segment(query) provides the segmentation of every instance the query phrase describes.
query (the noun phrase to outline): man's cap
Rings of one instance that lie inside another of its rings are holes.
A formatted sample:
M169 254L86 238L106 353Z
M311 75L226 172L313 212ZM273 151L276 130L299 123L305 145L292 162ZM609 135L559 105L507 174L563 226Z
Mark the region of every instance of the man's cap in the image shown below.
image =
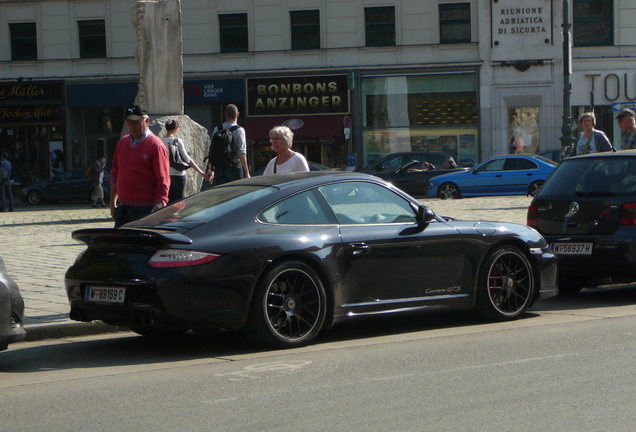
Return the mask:
M126 108L125 113L125 120L132 120L134 121L142 119L148 116L148 112L145 109L138 105L131 105Z
M615 118L615 119L619 119L623 117L636 117L636 116L635 112L630 109L623 109Z

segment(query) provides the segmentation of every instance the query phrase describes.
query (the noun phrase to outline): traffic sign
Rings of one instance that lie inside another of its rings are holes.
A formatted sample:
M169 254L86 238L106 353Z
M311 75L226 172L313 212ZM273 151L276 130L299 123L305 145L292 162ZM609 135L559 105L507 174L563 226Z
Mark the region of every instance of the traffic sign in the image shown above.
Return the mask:
M624 109L635 109L636 107L636 102L621 102L617 103L612 103L612 111L621 111Z

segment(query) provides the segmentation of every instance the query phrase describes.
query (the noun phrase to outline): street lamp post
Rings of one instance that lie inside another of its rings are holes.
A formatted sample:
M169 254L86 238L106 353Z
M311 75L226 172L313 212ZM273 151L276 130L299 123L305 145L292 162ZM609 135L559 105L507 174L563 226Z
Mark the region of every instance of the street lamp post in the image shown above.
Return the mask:
M576 140L572 135L573 129L571 102L571 84L570 80L571 70L571 50L570 31L571 25L569 15L569 0L563 0L563 70L564 78L563 101L563 120L561 130L563 135L559 138L562 146L562 155L564 159L569 153Z

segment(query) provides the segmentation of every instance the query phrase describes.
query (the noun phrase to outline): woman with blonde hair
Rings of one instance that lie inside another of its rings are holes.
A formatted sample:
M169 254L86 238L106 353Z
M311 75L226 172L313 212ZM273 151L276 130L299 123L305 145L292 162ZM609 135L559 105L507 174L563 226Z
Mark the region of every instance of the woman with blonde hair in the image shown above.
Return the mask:
M569 157L574 156L592 153L611 151L614 150L606 135L601 131L594 128L596 124L596 118L594 112L587 112L580 115L579 120L579 124L583 126L583 131L579 134L576 142L572 149Z
M293 139L293 133L289 127L285 126L276 126L270 130L269 135L273 150L277 153L276 157L270 160L264 172L264 175L280 173L304 172L308 172L309 168L305 157L301 154L291 150Z

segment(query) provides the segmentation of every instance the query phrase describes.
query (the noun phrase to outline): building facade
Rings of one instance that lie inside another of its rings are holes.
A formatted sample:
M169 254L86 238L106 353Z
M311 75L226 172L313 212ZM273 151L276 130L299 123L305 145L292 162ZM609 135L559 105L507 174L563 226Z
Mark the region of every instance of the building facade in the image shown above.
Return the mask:
M260 168L271 156L267 132L275 125L288 124L295 132L295 147L311 161L344 168L348 153L358 168L385 154L400 151L441 150L455 152L465 166L500 153L529 153L561 147L563 115L563 0L323 0L237 1L189 0L181 1L185 114L210 130L223 121L223 106L234 102L239 108L250 146L248 156L252 170ZM16 170L14 181L25 184L44 178L61 169L85 167L101 155L109 159L123 129L123 108L135 99L139 77L135 55L137 39L130 16L133 0L0 0L0 148L9 151ZM636 105L636 3L632 0L569 0L573 43L571 71L573 117L593 109L597 115L597 128L604 130L615 144L620 143L620 132L612 118L615 110Z

